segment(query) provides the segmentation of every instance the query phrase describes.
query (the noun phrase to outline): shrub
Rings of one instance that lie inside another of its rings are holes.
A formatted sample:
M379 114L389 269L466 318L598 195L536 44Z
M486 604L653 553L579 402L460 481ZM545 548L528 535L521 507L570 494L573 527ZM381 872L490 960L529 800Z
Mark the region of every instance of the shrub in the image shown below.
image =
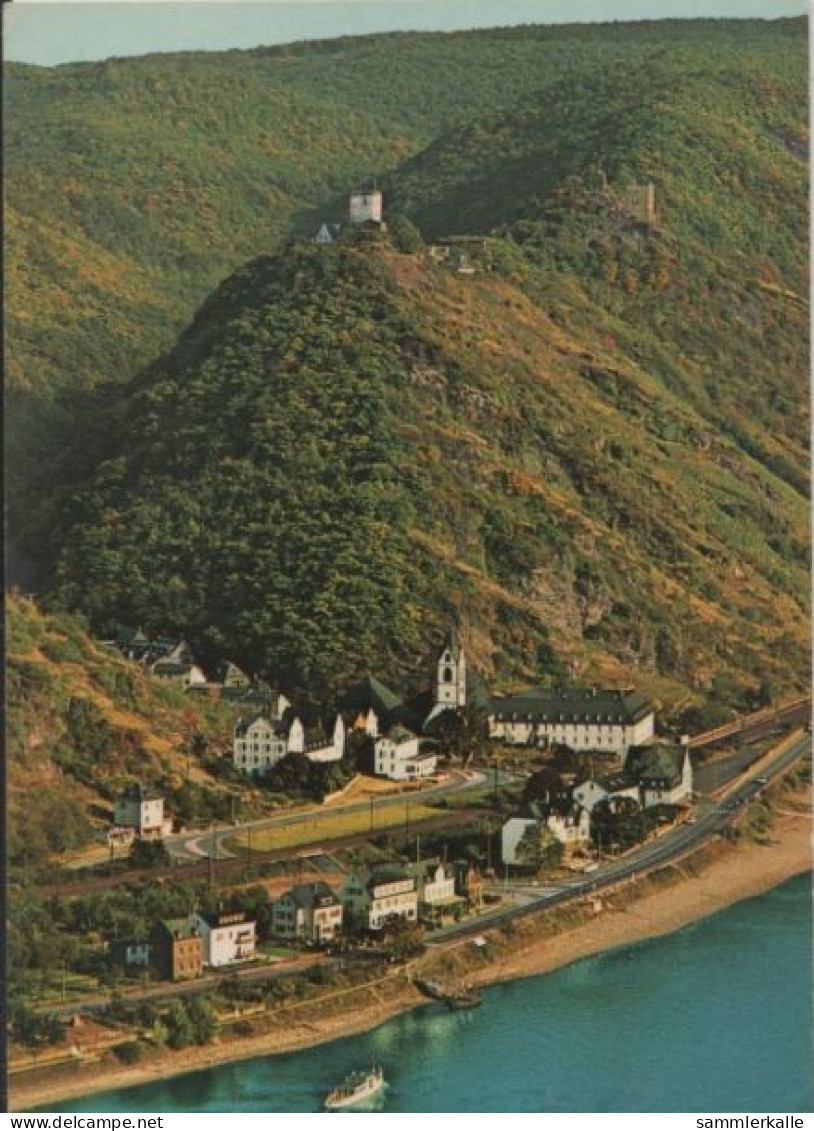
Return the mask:
M113 1051L117 1059L124 1065L132 1065L136 1063L141 1059L142 1053L141 1043L136 1040L131 1040L115 1047Z

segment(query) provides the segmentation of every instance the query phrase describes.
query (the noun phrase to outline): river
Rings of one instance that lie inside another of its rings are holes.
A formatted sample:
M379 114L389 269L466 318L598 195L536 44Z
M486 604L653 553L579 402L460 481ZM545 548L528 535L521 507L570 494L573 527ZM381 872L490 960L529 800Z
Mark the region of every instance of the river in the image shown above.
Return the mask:
M455 1015L434 1004L393 1019L371 1033L296 1053L224 1066L134 1088L109 1092L40 1110L71 1112L312 1112L320 1110L326 1092L350 1070L382 1063L389 1086L378 1102L381 1110L400 1112L812 1112L812 1059L811 878L803 875L755 899L745 901L671 935L582 960L551 974L489 988L479 1009Z

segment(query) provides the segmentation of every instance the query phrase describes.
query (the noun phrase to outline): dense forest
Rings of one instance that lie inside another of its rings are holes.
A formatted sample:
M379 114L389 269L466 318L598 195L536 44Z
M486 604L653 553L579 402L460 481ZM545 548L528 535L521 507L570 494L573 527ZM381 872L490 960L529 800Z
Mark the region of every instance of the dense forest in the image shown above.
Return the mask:
M415 687L425 682L425 657L451 618L462 621L475 666L492 681L572 679L639 683L676 715L709 696L728 707L806 683L808 559L806 23L802 21L665 23L377 37L245 52L122 60L49 69L9 67L8 196L9 361L14 569L50 603L81 610L100 633L121 620L188 635L207 656L229 655L304 697L331 697L365 667ZM348 189L374 177L383 185L393 238L317 247L307 242L323 219L342 220ZM462 235L474 275L435 262L424 243ZM630 190L652 181L656 218L643 224Z

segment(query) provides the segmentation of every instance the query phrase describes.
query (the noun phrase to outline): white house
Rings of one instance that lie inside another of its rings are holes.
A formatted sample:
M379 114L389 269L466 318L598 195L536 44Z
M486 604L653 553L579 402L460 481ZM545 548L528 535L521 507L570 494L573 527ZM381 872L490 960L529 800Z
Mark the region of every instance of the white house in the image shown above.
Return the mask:
M331 941L339 936L342 930L343 908L339 899L323 880L312 883L298 885L275 901L272 906L272 932L278 938L301 939L318 944Z
M641 793L641 802L644 808L660 805L677 805L691 797L693 786L693 770L689 752L686 747L673 747L660 744L631 751L625 763L625 772L636 779Z
M254 957L256 944L256 924L245 912L235 911L203 915L198 912L193 913L190 920L191 924L198 932L202 939L204 965L215 967L230 965L250 959Z
M272 719L261 713L250 718L239 718L235 727L233 743L233 763L237 769L250 774L261 774L273 766L287 754L295 750L303 751L303 728L299 719L295 718L287 722Z
M523 863L517 854L517 848L526 830L531 826L544 827L567 848L587 841L590 837L590 817L587 811L578 806L574 806L567 812L551 811L541 817L516 817L508 819L503 826L501 834L501 855L504 863L514 865Z
M454 868L437 861L425 861L407 866L407 871L416 878L419 909L425 914L440 911L446 906L462 902L456 892Z
M612 774L589 777L575 786L573 793L574 799L586 810L590 813L598 802L610 801L612 805L622 798L629 798L640 804L640 795L639 784L635 777L623 770Z
M132 832L132 836L148 839L160 838L171 831L171 821L164 818L164 800L161 794L145 787L140 782L127 787L115 802L114 811L115 832Z
M652 704L645 697L631 689L622 691L616 690L583 689L558 691L532 690L516 695L491 698L488 709L490 737L511 745L542 746L561 744L576 750L608 751L623 757L631 747L643 745L653 739L655 720Z
M376 739L374 749L374 770L377 775L384 776L394 780L414 780L431 776L437 771L437 754L420 754L418 737L404 727L397 724L385 734Z
M324 763L337 761L342 759L344 753L345 733L344 723L341 714L337 714L330 738L319 728L303 729L300 750L311 761L317 763Z
M401 865L392 864L358 869L348 876L340 889L339 896L349 920L358 927L375 931L380 930L394 919L401 918L409 922L416 922L418 901L415 877L409 875Z
M207 678L202 669L196 664L186 661L175 660L167 657L155 661L150 668L151 674L158 678L170 680L178 684L185 690L204 689L207 685Z

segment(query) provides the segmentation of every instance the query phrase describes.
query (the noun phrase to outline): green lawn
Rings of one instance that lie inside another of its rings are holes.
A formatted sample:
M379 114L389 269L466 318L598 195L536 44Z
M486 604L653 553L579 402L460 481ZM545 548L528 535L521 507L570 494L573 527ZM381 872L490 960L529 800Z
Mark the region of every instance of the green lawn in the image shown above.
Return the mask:
M373 834L397 827L404 827L406 822L406 804L380 810L374 809L372 819L369 811L349 813L327 813L311 816L305 816L297 824L251 832L251 848L259 852L294 847L319 841L329 841L369 832ZM441 815L442 811L425 804L413 802L409 805L409 824ZM248 847L248 832L242 832L227 840L227 848L232 851L245 851Z

